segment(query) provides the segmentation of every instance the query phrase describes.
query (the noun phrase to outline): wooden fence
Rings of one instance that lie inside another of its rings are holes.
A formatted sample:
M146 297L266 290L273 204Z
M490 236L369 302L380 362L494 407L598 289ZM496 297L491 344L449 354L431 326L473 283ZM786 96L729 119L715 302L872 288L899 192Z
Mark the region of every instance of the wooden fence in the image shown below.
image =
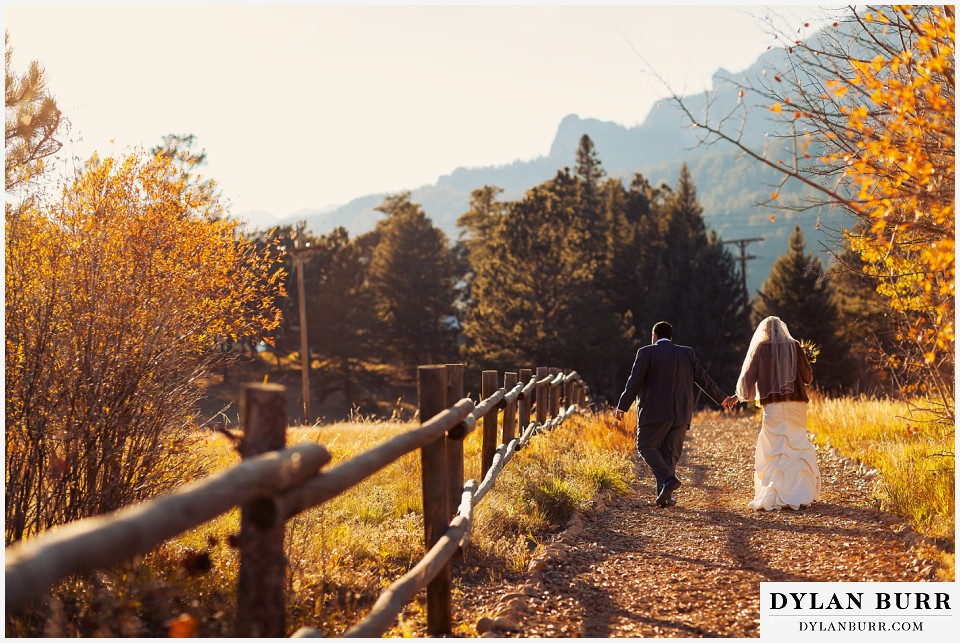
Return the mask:
M281 385L253 384L243 387L241 423L245 431L239 447L243 460L238 466L189 484L168 495L107 514L64 525L6 548L5 588L7 613L42 597L47 588L66 577L108 567L147 553L168 539L239 506L241 514L236 632L237 636L282 637L286 630L284 584L286 565L283 547L286 520L333 498L415 449L421 450L425 555L416 565L383 592L365 618L343 634L347 637L375 637L387 632L406 603L426 586L428 635L442 635L452 632L451 560L458 549L469 543L474 508L494 485L500 470L539 432L552 429L587 404L587 388L577 373L542 367L505 373L501 388L497 371L483 371L480 402L463 396L463 364L418 367L419 427L394 437L327 470L321 470L332 458L323 446L308 442L286 447L285 391ZM463 439L481 423L481 482L464 480ZM293 636L323 636L319 630L303 626ZM502 409L502 442L497 442Z

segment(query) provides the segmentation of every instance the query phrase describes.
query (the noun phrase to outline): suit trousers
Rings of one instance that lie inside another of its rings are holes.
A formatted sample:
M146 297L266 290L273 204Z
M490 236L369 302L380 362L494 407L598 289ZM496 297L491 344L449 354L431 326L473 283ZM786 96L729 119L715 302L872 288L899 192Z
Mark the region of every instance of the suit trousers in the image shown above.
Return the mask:
M637 430L637 451L652 470L656 478L658 491L668 479L675 477L676 466L680 458L686 433L689 427L689 423L681 423L674 420L664 422L640 425Z

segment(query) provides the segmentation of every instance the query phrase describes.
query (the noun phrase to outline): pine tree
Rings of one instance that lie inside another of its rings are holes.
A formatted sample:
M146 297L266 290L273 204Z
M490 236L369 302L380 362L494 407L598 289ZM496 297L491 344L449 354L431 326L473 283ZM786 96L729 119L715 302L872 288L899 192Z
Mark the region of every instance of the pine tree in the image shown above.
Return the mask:
M706 243L706 228L703 216L703 209L698 200L697 191L688 167L685 162L681 167L676 187L665 201L664 214L666 228L663 243L663 253L659 256L661 267L656 276L655 287L660 286L659 291L654 293L652 299L657 304L662 318L680 320L684 311L690 310L689 302L677 295L690 286L699 275L697 257L700 250Z
M388 351L407 366L439 361L451 357L454 350L454 336L450 323L454 310L456 276L454 255L443 232L435 227L419 206L409 201L410 193L404 192L387 198L376 209L388 215L378 223L376 230L380 239L372 253L369 272L370 287L374 297L377 316L382 325L382 339L386 340Z
M560 170L554 178L529 190L521 201L493 206L485 194L478 191L471 211L460 219L468 239L468 256L474 275L464 328L468 341L467 356L488 368L526 365L560 365L578 370L590 383L596 394L612 397L619 393L638 344L648 341L651 326L663 318L674 322L684 342L695 346L702 361L715 363L718 372L737 370L746 344L745 308L733 259L715 236L708 237L690 172L683 171L676 194L666 186L654 188L638 174L627 191L619 180L606 180L597 192L602 233L599 257L593 250L590 220L583 216L587 168L600 166L584 145L580 174ZM731 388L735 379L731 374L724 384Z
M665 240L664 197L669 193L669 189L653 188L642 175L636 174L632 180L623 205L623 227L615 236L611 235L611 242L614 246L611 261L612 278L610 285L611 294L620 314L630 314L635 326L635 340L642 341L654 323L660 320L651 299L659 264L667 251Z
M605 245L606 230L604 224L604 214L602 210L601 195L601 182L606 174L596 153L594 145L588 135L584 134L580 139L576 157L575 175L579 180L580 189L579 208L579 215L583 222L587 234L586 243L586 249L592 259L598 264L602 262Z
M673 322L675 342L694 347L699 360L723 388L732 389L748 339L746 308L733 259L715 234L708 235L702 206L699 202L695 182L685 163L681 168L675 189L659 191L663 196L662 206L656 209L654 217L657 227L648 226L650 234L659 235L659 241L645 269L649 285L641 338L645 341L654 322L663 319Z
M19 75L11 68L12 49L10 45L9 33L5 33L5 190L9 192L24 185L43 171L43 159L59 151L62 144L56 137L65 119L46 85L43 69L36 60L31 62L26 73Z
M902 342L898 340L897 318L882 295L877 292L875 283L863 269L864 263L856 252L846 249L827 272L834 290L838 314L837 333L841 342L848 348L851 368L858 374L853 385L857 392L893 392L896 384L912 384L907 373L901 373L897 367L902 361ZM905 376L906 380L898 379Z
M768 277L755 299L753 307L752 320L754 327L763 319L769 316L777 316L786 323L793 337L812 341L822 348L815 366L816 385L832 391L851 384L846 347L839 341L838 332L839 319L836 301L829 279L825 278L822 262L811 253L807 255L802 230L797 225L789 240L787 252L775 261Z
M712 231L707 236L706 244L701 246L696 257L697 276L688 286L683 294L686 309L681 313L678 334L692 345L707 372L723 387L732 391L739 374L743 356L750 339L749 309L741 287L734 258L725 247L717 234Z
M489 368L519 364L547 365L555 362L565 311L564 293L569 285L570 274L565 264L573 254L569 244L576 245L584 240L583 221L577 216L578 190L576 180L564 169L552 179L529 190L522 200L508 204L506 213L494 214L487 218L467 217L463 219L471 236L485 235L482 243L469 246L469 260L475 274L464 329L468 339L467 354L470 359Z
M361 247L350 240L346 229L339 227L329 234L319 238L313 245L318 249L311 258L312 278L308 295L307 317L310 331L308 336L312 350L320 356L321 362L317 377L312 380L317 399L321 403L329 395L338 392L342 394L346 413L352 409L364 385L372 381L370 374L364 364L372 355L374 330L371 323L374 313L373 299L367 284L367 269Z

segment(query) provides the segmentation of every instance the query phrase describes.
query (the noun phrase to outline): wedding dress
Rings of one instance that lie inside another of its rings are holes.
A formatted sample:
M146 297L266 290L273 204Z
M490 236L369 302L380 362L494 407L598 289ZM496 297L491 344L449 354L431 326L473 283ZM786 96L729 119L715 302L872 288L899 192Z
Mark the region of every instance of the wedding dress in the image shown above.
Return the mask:
M748 505L755 510L798 509L819 499L821 490L821 480L815 448L808 439L806 425L807 404L803 402L789 401L765 404L762 408L762 423L755 450L754 498Z

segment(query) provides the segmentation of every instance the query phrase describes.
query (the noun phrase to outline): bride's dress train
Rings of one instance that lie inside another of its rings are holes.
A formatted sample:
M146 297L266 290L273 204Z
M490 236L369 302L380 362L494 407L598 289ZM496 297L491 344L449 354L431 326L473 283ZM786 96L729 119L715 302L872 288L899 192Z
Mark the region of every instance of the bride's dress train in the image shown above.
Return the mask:
M782 402L764 405L762 423L756 447L754 484L755 494L749 506L756 510L767 510L787 508L798 509L819 499L821 490L821 481L815 449L807 437L806 422L807 404L803 402Z

